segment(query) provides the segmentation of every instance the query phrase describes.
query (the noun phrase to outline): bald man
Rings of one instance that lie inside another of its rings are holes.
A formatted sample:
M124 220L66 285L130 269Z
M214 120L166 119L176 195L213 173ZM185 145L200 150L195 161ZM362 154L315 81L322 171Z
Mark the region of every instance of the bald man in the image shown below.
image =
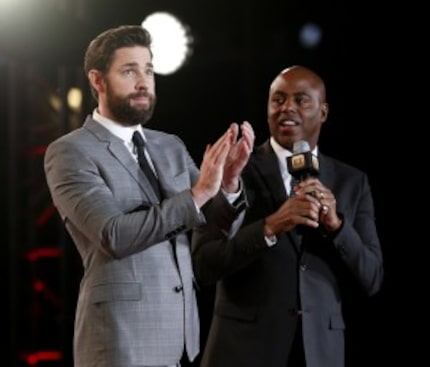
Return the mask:
M344 300L351 295L365 298L378 292L383 281L383 259L374 217L374 205L367 175L354 167L322 154L317 147L321 129L327 119L329 110L324 82L314 71L302 66L294 66L280 71L270 86L268 102L268 127L271 135L263 144L255 149L242 175L249 204L242 228L231 238L203 227L195 234L192 245L195 273L200 284L217 284L213 316L200 367L343 367L345 363L345 333ZM319 173L301 181L291 189L292 178L287 167L287 158L293 154L294 142L307 141L310 150L319 163Z

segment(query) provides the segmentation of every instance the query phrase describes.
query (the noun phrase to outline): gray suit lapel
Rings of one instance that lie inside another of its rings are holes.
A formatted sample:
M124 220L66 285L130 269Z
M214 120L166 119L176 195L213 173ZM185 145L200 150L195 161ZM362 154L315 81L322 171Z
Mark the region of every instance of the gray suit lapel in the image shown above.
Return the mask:
M171 154L166 154L166 150L169 147L163 146L162 141L158 138L156 134L153 134L145 129L144 128L144 132L147 140L146 143L146 148L150 156L160 183L161 188L163 192L163 196L165 196L167 188L169 187L169 182L172 182L172 177L168 174L170 173L168 157Z
M183 153L180 149L181 144L172 144L172 140L167 138L167 136L156 131L148 129L144 129L144 132L147 139L147 148L152 160L160 182L164 197L166 198L170 197L185 188L189 188L189 182L190 176L188 171L185 178L183 175L184 173L184 167L180 162L178 166L176 158L179 154L182 158Z
M125 146L123 141L111 133L105 128L94 120L89 116L86 120L83 126L96 136L101 141L106 142L106 148L122 165L136 181L148 198L148 201L157 203L158 199L156 194L153 190L150 183L138 164L133 158Z

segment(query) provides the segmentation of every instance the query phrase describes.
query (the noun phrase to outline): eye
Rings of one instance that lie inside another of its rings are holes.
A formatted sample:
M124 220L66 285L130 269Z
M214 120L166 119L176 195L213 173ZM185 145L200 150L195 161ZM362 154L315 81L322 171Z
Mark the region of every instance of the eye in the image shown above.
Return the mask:
M136 71L133 69L125 69L123 72L124 75L127 76L132 76L136 75Z
M282 105L284 103L285 99L284 97L280 96L275 96L272 98L272 102L278 105Z
M296 97L295 100L298 105L302 105L308 103L311 99L310 100L309 96L304 95L300 95Z

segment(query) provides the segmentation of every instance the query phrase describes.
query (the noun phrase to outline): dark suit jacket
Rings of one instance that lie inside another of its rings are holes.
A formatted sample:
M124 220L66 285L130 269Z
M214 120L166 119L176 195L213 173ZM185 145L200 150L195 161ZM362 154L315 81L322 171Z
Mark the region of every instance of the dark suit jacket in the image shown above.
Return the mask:
M347 286L348 291L372 295L380 289L383 276L382 254L375 225L373 202L367 176L357 169L321 154L319 155L320 179L335 194L338 212L343 216L343 226L334 238L319 230L291 231L279 236L276 246L268 247L263 236L263 219L275 211L287 198L276 155L268 141L255 150L243 174L249 206L243 226L234 237L227 240L219 233L202 228L193 237L193 259L197 280L204 285L217 282L213 317L202 360L201 367L285 367L295 333L298 318L302 318L302 327L306 358L308 367L344 367L344 332L345 326L342 308L342 302Z

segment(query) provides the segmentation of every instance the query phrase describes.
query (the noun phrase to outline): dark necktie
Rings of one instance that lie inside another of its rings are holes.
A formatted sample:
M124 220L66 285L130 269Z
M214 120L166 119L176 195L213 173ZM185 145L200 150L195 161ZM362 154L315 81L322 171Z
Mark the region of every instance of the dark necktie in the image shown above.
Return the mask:
M161 199L161 193L158 180L145 155L145 142L141 134L137 130L133 134L132 140L136 148L138 158L138 162L141 168L150 182L153 188L159 199Z
M291 176L290 187L290 192L289 196L292 197L296 196L295 195L294 188L299 182L299 180L293 176Z

